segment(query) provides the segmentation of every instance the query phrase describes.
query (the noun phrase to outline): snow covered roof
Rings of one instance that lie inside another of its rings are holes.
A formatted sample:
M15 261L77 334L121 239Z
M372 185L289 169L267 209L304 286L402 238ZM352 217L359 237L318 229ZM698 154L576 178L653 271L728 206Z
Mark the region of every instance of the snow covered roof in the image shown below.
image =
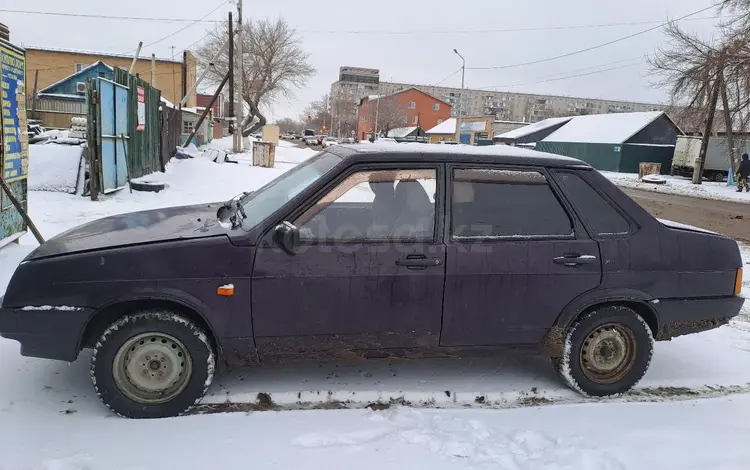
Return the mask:
M39 47L26 47L26 51L39 51L54 52L93 56L106 57L123 58L132 60L134 54L124 54L101 52L86 50L61 48ZM157 57L156 61L160 62L183 63L179 60L174 60L167 58L161 58ZM151 60L151 58L142 56L138 60Z
M47 98L67 100L85 101L85 96L81 95L72 94L52 93L43 93L41 92L36 95L40 98Z
M405 127L392 129L387 132L387 137L392 138L403 138L409 135L414 132L418 128L415 126L411 127Z
M504 145L477 146L467 145L443 145L416 143L403 143L383 142L379 140L370 145L354 144L342 144L335 148L348 149L363 153L381 152L394 154L403 153L436 154L440 155L453 156L471 155L495 157L519 157L542 158L553 160L566 165L589 165L579 159L553 154Z
M71 78L78 75L83 74L91 69L101 65L112 71L115 69L100 60L93 63L79 71L67 76L60 80L54 83L49 85L43 89L39 91L39 95L43 93L47 90L51 89L65 82Z
M456 127L457 123L455 118L451 118L426 131L426 134L456 134Z
M563 117L559 118L550 118L531 124L503 133L494 135L494 138L511 139L515 140L545 129L552 127L556 125L563 124L574 118L571 117Z
M569 122L542 140L548 142L602 143L609 144L623 143L665 113L661 111L645 112L623 113L576 116ZM528 129L525 127L520 130Z

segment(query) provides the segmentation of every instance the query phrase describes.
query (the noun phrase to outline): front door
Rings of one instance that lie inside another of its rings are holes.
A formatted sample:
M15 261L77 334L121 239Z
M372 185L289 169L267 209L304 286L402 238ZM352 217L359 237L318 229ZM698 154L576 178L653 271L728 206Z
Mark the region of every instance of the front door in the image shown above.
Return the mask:
M522 170L476 168L451 168L450 219L446 232L447 248L447 269L442 346L473 346L539 343L565 306L579 295L597 287L602 279L598 243L590 238L550 185L544 172L532 169Z
M290 214L289 219L300 231L301 245L293 256L284 252L267 236L258 250L253 271L252 313L257 346L261 355L300 355L314 351L333 357L358 351L437 346L440 332L445 271L445 246L442 242L442 201L438 175L443 168L398 166L356 170L345 175L312 201Z

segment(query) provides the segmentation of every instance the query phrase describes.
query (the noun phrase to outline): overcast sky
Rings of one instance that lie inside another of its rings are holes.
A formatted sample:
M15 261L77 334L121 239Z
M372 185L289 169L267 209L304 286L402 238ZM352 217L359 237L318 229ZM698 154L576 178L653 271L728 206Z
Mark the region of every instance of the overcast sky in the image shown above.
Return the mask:
M298 115L306 103L328 92L342 65L379 68L381 80L435 85L461 66L461 61L452 51L456 47L467 60L467 68L502 66L552 57L604 43L655 26L651 24L520 32L477 32L482 30L544 28L565 26L655 21L679 17L711 5L711 0L632 0L617 2L597 0L480 0L472 2L449 0L412 1L386 0L363 2L348 0L281 0L258 2L246 0L245 18L284 18L297 28L317 74L311 78L307 87L297 91L295 100L277 102L270 107L271 118ZM489 70L467 70L466 86L470 88L501 86L500 90L569 95L583 97L659 102L666 98L663 90L653 88L643 58L664 41L662 32L657 30L602 48L561 59L528 66ZM0 11L0 21L10 27L13 42L28 46L68 48L120 53L135 49L139 40L149 44L190 24L176 23L52 17ZM120 3L97 0L35 0L31 2L0 0L0 10L7 9L127 16L198 19L219 6L223 0L130 0ZM213 23L200 22L143 51L145 56L171 57L171 45L179 51L202 38ZM711 35L716 22L713 9L681 23L705 36ZM224 20L234 3L227 3L205 19ZM568 79L533 83L551 79L624 66L620 69ZM459 72L441 84L448 86L460 86L461 77ZM416 34L355 34L355 32L412 31ZM429 31L453 31L438 35Z

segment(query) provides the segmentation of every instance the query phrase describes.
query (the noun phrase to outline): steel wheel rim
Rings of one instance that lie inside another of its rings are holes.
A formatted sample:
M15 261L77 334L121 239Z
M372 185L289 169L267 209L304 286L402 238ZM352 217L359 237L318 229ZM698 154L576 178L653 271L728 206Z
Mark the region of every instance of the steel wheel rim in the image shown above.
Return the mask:
M125 342L119 349L114 358L112 369L115 384L124 395L135 402L146 405L154 405L168 402L184 391L192 375L192 360L183 343L169 334L150 332L137 335Z
M581 348L580 357L580 365L585 376L594 382L601 384L610 384L623 379L632 368L636 357L636 340L633 331L624 325L611 323L596 327L585 339Z

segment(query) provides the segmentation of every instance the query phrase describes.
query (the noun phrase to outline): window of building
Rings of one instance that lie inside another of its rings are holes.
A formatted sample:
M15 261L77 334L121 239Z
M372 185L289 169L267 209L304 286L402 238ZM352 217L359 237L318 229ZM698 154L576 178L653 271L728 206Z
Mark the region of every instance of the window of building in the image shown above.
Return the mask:
M453 239L511 238L537 237L558 238L567 238L573 236L572 222L560 202L556 197L543 174L533 171L516 171L491 169L462 169L453 171L453 185L451 199L451 229Z
M321 198L309 209L294 221L300 232L300 239L304 242L335 242L370 241L429 241L434 241L436 176L435 169L412 169L402 168L391 170L370 170L358 172L350 176Z
M412 124L417 125L419 122L419 116L413 116L412 120Z
M630 231L630 225L626 219L606 200L584 180L579 175L569 172L559 172L560 181L587 224L596 235L606 235L625 234Z
M104 78L105 78L105 73L103 72L99 72L98 75L99 77Z
M409 107L409 109L416 109L416 103L412 101L410 101L408 105Z
M80 72L86 68L87 66L87 64L81 63L76 63L75 66L75 71L76 73Z
M433 111L439 111L440 107L440 104L438 103L434 103L433 106Z
M183 120L183 132L184 134L188 134L192 132L194 127L194 123L191 121L187 120Z

